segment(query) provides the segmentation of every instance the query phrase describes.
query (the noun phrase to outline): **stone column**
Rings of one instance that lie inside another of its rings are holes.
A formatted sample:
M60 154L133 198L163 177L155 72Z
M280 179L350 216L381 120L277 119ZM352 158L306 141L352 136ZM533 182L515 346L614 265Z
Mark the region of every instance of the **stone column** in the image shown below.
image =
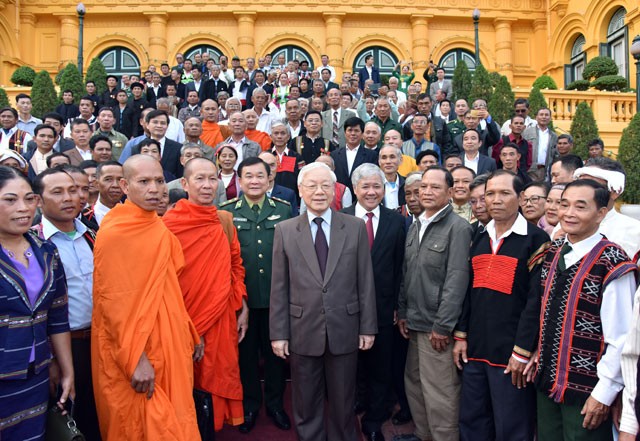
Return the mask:
M35 14L29 12L21 11L19 14L20 24L19 39L21 55L21 59L25 62L32 65L36 64L35 61L35 25L37 21Z
M422 81L423 72L428 68L429 56L430 55L429 51L428 26L429 20L434 15L414 14L410 17L412 28L412 52L413 68L417 79Z
M326 32L325 46L326 54L329 58L329 65L334 67L336 72L336 81L340 84L339 78L340 79L345 68L350 70L350 66L345 66L342 36L343 32L342 25L346 13L323 13L323 17L325 22L325 34Z
M495 37L496 43L495 47L496 59L496 70L507 77L510 83L513 83L513 62L512 39L512 23L518 20L514 18L496 18L494 21Z
M164 12L145 12L144 15L146 15L149 23L149 35L148 39L149 59L149 64L158 64L167 61L169 55L167 52L167 43L166 34L167 30L168 14ZM156 66L158 70L159 72L159 66Z
M257 14L256 12L234 12L238 25L237 54L243 63L243 65L247 58L256 56L255 41L255 22Z
M60 22L60 57L61 68L64 68L69 61L77 64L79 28L78 18L76 14L62 14L58 15Z

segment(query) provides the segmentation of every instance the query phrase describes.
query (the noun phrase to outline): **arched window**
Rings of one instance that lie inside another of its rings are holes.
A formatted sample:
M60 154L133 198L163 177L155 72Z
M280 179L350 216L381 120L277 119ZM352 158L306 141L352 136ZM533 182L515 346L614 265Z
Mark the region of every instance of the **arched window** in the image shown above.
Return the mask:
M209 45L204 44L202 45L195 46L186 51L185 55L185 59L190 59L193 61L196 54L201 54L208 53L210 58L214 60L215 64L219 64L219 58L223 53L216 47Z
M474 54L464 49L454 49L445 53L438 64L438 66L444 68L445 72L445 78L450 79L453 77L453 73L458 63L464 61L471 72L474 72L476 67Z
M584 46L586 42L584 35L578 35L574 41L571 51L569 64L565 65L565 86L574 81L583 79L582 74L586 65L586 54L584 51Z
M130 74L140 75L140 63L136 55L128 49L123 47L114 47L108 49L101 54L100 58L103 63L108 74L115 75L119 77L124 74L132 75Z
M619 70L618 74L626 78L628 77L628 34L627 26L625 26L626 9L621 6L613 15L608 25L607 32L606 54L616 62Z
M279 66L278 57L280 55L284 55L285 63L290 62L288 61L296 60L300 62L304 60L309 63L309 70L313 70L314 66L313 61L309 53L302 48L294 45L288 45L286 46L282 46L278 48L271 53L272 59L271 66L275 67Z
M365 67L365 58L370 55L372 55L374 59L374 64L379 70L380 75L384 75L391 76L398 61L397 57L392 52L382 47L376 46L367 48L360 52L355 59L353 66L353 72L357 72L361 69Z

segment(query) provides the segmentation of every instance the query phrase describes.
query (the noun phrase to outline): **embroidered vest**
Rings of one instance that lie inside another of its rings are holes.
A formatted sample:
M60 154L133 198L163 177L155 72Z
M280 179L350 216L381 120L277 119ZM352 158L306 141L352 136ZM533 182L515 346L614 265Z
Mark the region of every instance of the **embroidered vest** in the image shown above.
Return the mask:
M604 340L600 312L603 293L610 282L629 272L635 272L637 268L619 246L603 238L586 256L578 262L561 272L557 266L561 248L564 242L560 239L554 242L548 251L542 270L541 282L544 290L540 317L539 354L540 358L536 378L537 388L558 403L581 404L587 399L598 381L597 365L606 348Z

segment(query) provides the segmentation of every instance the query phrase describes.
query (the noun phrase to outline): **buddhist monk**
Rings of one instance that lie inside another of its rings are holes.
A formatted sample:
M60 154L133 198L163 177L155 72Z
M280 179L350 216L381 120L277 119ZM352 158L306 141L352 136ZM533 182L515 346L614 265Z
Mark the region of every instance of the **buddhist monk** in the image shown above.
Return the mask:
M204 347L204 356L197 349L195 360L195 387L211 392L213 400L215 430L221 430L225 422L232 425L240 425L244 422L243 397L238 358L238 343L244 338L248 321L248 307L246 302L245 271L242 265L241 251L231 213L220 211L214 206L218 183L216 165L206 158L194 158L186 163L182 180L183 189L188 193L188 199L179 201L173 209L164 215L163 220L166 226L179 239L185 258L185 270L180 274L179 281L187 310L196 328L201 343Z
M200 439L192 393L193 387L193 351L200 338L188 315L181 293L178 277L184 266L184 258L180 244L164 225L155 212L166 186L159 162L148 155L135 155L125 162L120 186L128 198L126 202L115 207L105 216L95 242L94 301L92 332L92 368L95 396L102 438L106 441L191 441Z
M200 135L200 139L205 144L211 146L216 146L226 138L229 134L222 133L221 128L218 124L218 105L213 99L206 99L201 106L201 114L203 118L202 125L202 134Z

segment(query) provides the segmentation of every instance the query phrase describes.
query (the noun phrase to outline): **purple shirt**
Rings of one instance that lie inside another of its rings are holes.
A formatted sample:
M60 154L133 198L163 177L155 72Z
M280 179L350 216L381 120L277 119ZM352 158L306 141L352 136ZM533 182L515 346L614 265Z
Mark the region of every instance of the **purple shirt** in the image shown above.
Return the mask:
M29 264L28 268L26 267L19 261L13 257L8 256L11 261L24 279L27 290L27 295L32 308L33 308L44 283L44 273L30 246L26 251L30 255L27 258ZM31 351L29 362L35 361L35 342Z

